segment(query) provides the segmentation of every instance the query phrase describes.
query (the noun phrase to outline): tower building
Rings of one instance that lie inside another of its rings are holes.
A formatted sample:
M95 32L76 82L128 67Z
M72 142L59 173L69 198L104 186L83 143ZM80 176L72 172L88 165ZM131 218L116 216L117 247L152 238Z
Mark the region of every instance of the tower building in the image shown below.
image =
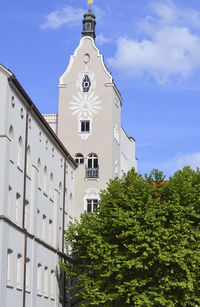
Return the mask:
M70 59L69 65L59 81L59 110L58 115L44 115L47 121L53 116L54 123L49 122L52 127L57 131L59 139L66 145L74 158L79 165L75 175L75 204L76 216L79 217L81 212L86 211L96 211L98 203L100 190L105 188L110 179L117 176L121 177L125 173L133 167L137 170L137 162L135 156L135 140L131 137L127 136L121 125L121 117L122 97L114 82L112 75L104 63L103 57L95 43L95 31L96 19L94 14L90 8L84 16L82 36L79 45Z

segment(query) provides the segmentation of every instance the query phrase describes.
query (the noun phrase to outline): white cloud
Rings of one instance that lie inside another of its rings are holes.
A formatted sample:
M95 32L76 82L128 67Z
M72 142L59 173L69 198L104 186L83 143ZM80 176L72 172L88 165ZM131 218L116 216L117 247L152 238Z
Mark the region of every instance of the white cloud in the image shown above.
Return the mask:
M41 29L48 29L46 28L56 29L62 26L67 24L71 26L78 25L80 24L80 20L82 20L83 16L83 15L85 11L80 8L75 8L71 6L65 6L65 7L59 10L54 11L47 15L44 24L40 25Z
M96 42L100 45L102 45L106 43L110 43L111 41L111 39L109 38L104 37L104 36L102 33L96 36Z
M195 168L200 167L200 152L196 153L195 153L183 155L175 157L174 160L175 168L177 169L181 169L185 166L189 166L194 169L197 169Z
M141 171L142 172L148 170L149 173L152 169L158 169L164 172L167 176L172 176L175 171L180 170L185 166L189 166L193 169L197 169L195 168L200 167L200 151L196 153L181 155L176 155L175 157L171 158L166 161L156 161L142 162L142 158L139 162L139 167Z
M196 34L193 30L194 25L197 28L200 24L200 13L193 10L182 10L174 5L172 1L165 1L163 2L154 2L152 5L152 16L148 16L137 25L142 35L140 39L132 39L121 37L117 42L117 50L115 55L111 58L108 61L111 66L124 72L127 74L140 75L144 73L148 73L154 77L158 82L166 82L170 77L175 76L179 78L185 78L187 77L200 67L200 34ZM190 14L192 17L191 21Z

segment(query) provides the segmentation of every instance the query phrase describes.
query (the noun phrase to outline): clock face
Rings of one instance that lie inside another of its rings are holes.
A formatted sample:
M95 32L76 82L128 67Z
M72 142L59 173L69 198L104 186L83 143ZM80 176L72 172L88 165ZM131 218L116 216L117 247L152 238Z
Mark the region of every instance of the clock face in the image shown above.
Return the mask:
M88 76L89 75L85 75L82 83L83 92L89 92L90 86L91 86L91 82Z

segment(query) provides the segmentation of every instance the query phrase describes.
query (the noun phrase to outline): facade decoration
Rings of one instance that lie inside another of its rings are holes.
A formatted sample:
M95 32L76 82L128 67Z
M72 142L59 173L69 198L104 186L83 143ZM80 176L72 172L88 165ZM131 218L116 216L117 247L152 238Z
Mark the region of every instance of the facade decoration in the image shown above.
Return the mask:
M73 101L68 102L72 105L68 108L72 111L72 116L77 116L78 126L78 134L82 139L86 140L92 133L92 126L93 116L98 113L101 108L100 103L101 105L101 102L98 95L95 95L96 83L95 77L93 72L88 72L87 68L87 64L86 67L86 71L79 74L79 77L76 83L77 93L77 95L72 95ZM81 129L83 127L81 123L86 121L89 122L89 128L85 129Z

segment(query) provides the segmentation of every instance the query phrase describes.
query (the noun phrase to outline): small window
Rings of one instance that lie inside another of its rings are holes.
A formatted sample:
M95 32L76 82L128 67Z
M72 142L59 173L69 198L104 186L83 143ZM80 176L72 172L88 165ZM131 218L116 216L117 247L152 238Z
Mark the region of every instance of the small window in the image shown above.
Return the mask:
M22 287L22 282L23 278L22 278L23 276L22 271L23 273L22 262L22 255L18 254L17 257L17 289L20 289L21 291Z
M40 237L40 212L41 211L37 210L37 236Z
M89 92L90 86L91 86L91 82L88 75L85 75L82 83L83 92Z
M55 274L53 270L51 270L51 281L50 279L51 283L50 290L51 299L55 299Z
M26 291L29 292L31 291L31 263L29 258L27 258L26 261Z
M19 226L20 225L21 211L21 195L18 193L16 193L16 222Z
M48 297L48 267L45 267L44 272L44 296L47 297Z
M84 163L84 159L83 155L79 153L80 154L76 154L75 158L75 162L78 164L83 164Z
M27 176L31 177L31 150L29 145L27 148L27 161L26 170Z
M10 147L10 160L13 161L14 161L14 131L12 125L9 130Z
M52 245L53 245L53 224L52 220L49 220L49 244Z
M30 206L29 201L25 200L25 228L28 232L29 231L30 225Z
M12 217L12 188L13 187L9 186L8 191L8 218L11 219Z
M46 195L47 193L47 168L45 165L44 169L44 173L43 184L43 191Z
M15 100L14 96L12 96L11 101L12 106L14 109L15 105Z
M13 251L10 249L8 249L7 254L7 286L12 286L13 280Z
M22 137L19 137L18 142L18 150L17 161L17 165L22 171L23 163L23 146Z
M41 295L42 293L42 268L41 264L38 264L37 271L37 295Z
M81 132L90 132L90 121L81 121Z
M42 238L45 242L46 240L46 217L47 216L43 215L42 222Z
M38 161L37 165L38 171L38 188L41 188L41 162L39 158Z
M87 211L88 213L93 212L97 212L98 206L98 199L88 199L87 202Z
M54 200L54 182L53 173L51 173L50 178L50 183L49 187L50 191L49 190L50 194L49 192L50 195L50 198L53 202Z

